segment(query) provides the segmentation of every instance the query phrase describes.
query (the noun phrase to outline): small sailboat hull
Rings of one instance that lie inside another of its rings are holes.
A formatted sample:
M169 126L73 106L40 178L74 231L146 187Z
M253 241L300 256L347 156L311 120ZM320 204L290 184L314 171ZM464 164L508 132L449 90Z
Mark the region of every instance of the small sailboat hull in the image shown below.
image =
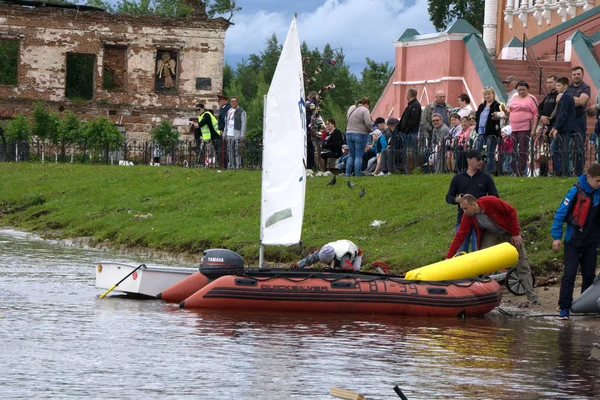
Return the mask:
M571 311L575 313L600 313L600 279L597 277L591 286L587 288L581 296L574 301L571 306Z
M415 316L458 317L481 316L495 308L500 303L502 296L502 289L496 281L487 279L460 280L448 282L434 282L412 281L394 277L360 273L352 274L321 272L278 273L274 272L266 273L250 272L240 276L223 276L213 281L191 296L185 299L180 305L184 309L208 308L213 309L237 309L316 312L385 314Z
M124 293L128 295L137 296L150 297L154 298L160 292L184 279L198 270L191 268L161 267L144 266L136 271L116 287L115 291ZM96 267L96 287L102 289L109 289L118 282L138 267L138 266L121 263L111 262L101 262Z

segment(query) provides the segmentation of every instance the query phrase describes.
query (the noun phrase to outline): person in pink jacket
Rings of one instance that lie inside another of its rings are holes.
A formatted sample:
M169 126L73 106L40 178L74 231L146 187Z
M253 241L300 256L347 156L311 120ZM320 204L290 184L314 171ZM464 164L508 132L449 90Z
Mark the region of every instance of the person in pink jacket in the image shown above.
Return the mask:
M538 119L538 105L533 97L529 93L529 86L527 82L521 81L517 85L517 95L509 103L506 112L509 118L509 123L512 129L512 135L519 147L518 162L517 169L520 176L524 176L528 158L529 142L530 138L535 136Z

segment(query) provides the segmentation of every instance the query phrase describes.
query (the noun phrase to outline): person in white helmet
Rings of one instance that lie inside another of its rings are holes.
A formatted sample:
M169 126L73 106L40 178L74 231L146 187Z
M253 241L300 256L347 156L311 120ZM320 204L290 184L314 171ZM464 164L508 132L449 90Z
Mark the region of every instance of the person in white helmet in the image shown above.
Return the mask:
M297 263L293 265L293 268L303 268L308 267L319 261L329 265L330 267L340 269L352 269L357 271L360 270L362 259L362 250L352 242L348 240L338 240L326 244L318 251L311 254Z

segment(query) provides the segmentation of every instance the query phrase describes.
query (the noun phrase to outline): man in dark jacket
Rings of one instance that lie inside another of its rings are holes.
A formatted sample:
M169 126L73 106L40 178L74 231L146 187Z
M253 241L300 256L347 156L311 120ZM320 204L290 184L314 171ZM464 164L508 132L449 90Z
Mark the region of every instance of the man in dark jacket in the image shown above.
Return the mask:
M459 204L464 213L457 233L445 257L452 258L471 230L476 229L478 249L484 249L499 244L507 242L511 243L518 251L517 271L527 293L528 300L534 304L538 301L533 289L531 272L523 240L520 234L520 228L516 211L510 204L494 196L485 196L477 199L468 193L461 198Z
M399 122L397 118L389 118L387 121L387 128L385 134L388 146L382 153L381 157L382 169L382 173L390 175L399 171L397 166L403 164L402 149L402 142L398 128L399 126Z
M422 111L421 106L417 99L417 89L411 88L407 90L406 98L408 103L403 113L399 123L399 132L406 135L408 143L415 144L417 138L421 119Z
M556 89L556 83L558 79L557 75L552 75L546 78L546 88L548 93L540 103L538 108L539 122L543 125L543 129L534 143L535 147L536 145L535 151L542 153L543 152L543 148L547 143L551 143L551 139L549 139L549 133L555 121L556 111L556 99L558 95L558 91ZM540 176L548 176L548 162L540 162Z
M227 118L227 114L231 106L228 101L228 97L220 95L218 95L219 110L218 119L218 129L220 133L221 137L224 132ZM225 143L225 140L220 140L219 146L219 150L220 157L218 161L221 168L224 168L227 164L226 155L223 147Z
M399 149L395 144L395 148L400 152L404 152L407 156L404 162L404 167L409 170L411 170L415 167L417 156L417 143L422 115L422 109L420 104L416 98L418 91L414 88L407 89L406 98L408 103L402 115L399 123L398 130L401 134L401 142L403 149Z
M218 95L219 109L218 124L218 128L221 133L222 134L225 128L225 126L227 118L227 113L228 111L231 107L229 103L228 102L228 97L220 95Z
M556 87L558 94L557 99L558 105L554 123L550 135L554 140L552 147L555 169L555 174L560 175L564 175L568 174L567 160L566 153L568 146L568 140L570 135L575 132L577 128L576 123L575 103L572 94L567 90L569 87L569 80L565 77L560 77L556 83ZM576 170L577 176L581 175L582 164L582 160L576 160Z
M466 157L468 166L467 170L457 173L452 180L446 198L447 203L453 205L458 205L457 221L455 227L455 233L458 231L463 214L463 211L459 204L463 195L469 194L477 198L485 196L492 196L499 197L497 189L491 175L482 171L484 161L484 157L479 150L473 149L466 152ZM476 236L474 230L466 236L465 240L457 251L457 253L463 252L467 252L471 243L471 250L476 252L477 248Z
M575 132L579 133L585 141L586 135L586 131L587 119L585 111L588 101L591 95L591 88L583 81L584 75L584 69L580 66L576 66L571 69L572 73L572 82L569 87L569 91L575 101L576 123Z
M555 121L555 114L556 99L558 95L558 91L556 89L556 83L558 79L557 75L552 75L547 78L546 82L546 86L548 93L539 105L538 112L540 122L544 125L550 130Z

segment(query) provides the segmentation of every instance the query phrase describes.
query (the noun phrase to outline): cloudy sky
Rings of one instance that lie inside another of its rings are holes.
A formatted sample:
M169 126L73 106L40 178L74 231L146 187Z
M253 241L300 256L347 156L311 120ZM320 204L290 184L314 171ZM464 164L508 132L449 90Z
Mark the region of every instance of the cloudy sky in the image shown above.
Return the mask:
M360 74L365 65L365 58L368 57L378 62L389 61L393 66L394 54L393 41L397 40L406 29L413 28L423 34L435 32L427 12L427 0L308 0L298 1L276 0L238 0L238 4L243 10L233 17L234 24L227 32L225 44L225 60L233 66L251 54L258 54L264 49L268 38L275 33L280 43L284 42L289 26L295 11L298 15L298 28L301 41L305 41L311 49L317 48L322 49L327 42L334 48L343 48L345 61L356 75Z

